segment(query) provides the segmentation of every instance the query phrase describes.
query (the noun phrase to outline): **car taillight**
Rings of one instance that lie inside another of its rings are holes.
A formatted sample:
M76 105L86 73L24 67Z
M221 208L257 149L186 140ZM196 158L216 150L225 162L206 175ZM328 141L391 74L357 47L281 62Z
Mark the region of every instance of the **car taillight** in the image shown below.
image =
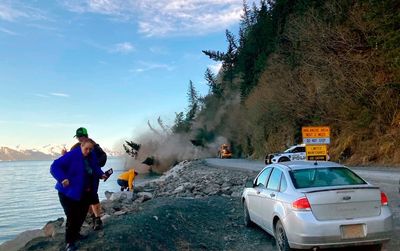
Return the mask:
M383 206L387 206L388 204L388 199L385 193L383 192L381 192L381 205Z
M292 205L293 208L299 210L311 210L311 207L309 202L307 198L303 197L304 198L301 198L293 202Z

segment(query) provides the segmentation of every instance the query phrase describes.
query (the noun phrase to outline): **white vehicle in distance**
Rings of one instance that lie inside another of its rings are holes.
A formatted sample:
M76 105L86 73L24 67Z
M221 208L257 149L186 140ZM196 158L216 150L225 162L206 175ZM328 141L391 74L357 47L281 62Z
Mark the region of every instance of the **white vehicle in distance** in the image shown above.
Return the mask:
M306 160L306 151L305 144L298 144L300 145L296 145L292 146L283 152L279 153L275 153L266 155L265 160L265 164L269 164L281 162L290 161L302 160Z
M294 249L318 249L370 245L377 250L381 250L382 244L390 240L393 229L393 222L392 213L388 205L388 198L379 188L370 184L348 168L334 162L324 161L315 162L307 161L293 161L268 165L260 172L251 184L246 184L242 196L244 215L244 222L247 227L255 223L275 238L278 251L288 251Z

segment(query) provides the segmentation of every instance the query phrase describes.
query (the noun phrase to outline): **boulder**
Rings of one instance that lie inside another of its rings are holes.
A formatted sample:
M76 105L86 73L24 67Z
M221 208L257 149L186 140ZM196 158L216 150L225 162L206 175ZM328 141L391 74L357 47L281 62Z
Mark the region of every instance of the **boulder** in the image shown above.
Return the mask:
M141 192L137 194L139 198L142 197L143 197L143 201L145 201L149 200L153 198L153 194L149 192Z
M114 192L105 191L105 196L108 201L111 197L113 193Z
M50 221L42 228L43 232L46 237L53 237L58 233L66 232L64 230L63 224L64 222L64 218L61 217L54 221Z
M4 242L0 247L0 251L15 251L20 249L26 245L27 243L33 239L40 237L45 237L45 235L44 231L40 229L35 229L37 230L30 230L20 233L15 239L8 241Z
M116 201L116 200L120 201L124 200L128 199L126 200L130 200L132 199L132 195L133 193L129 191L122 191L113 193L112 194L110 197L111 202L112 201Z

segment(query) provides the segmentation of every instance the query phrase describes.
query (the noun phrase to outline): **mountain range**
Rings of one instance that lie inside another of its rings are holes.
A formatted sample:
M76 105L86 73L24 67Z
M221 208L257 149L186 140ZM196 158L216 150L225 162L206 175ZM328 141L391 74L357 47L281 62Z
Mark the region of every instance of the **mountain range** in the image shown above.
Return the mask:
M18 145L14 148L6 147L0 147L0 161L8 161L31 160L52 160L58 158L61 154L62 149L67 148L66 145L52 145L48 144L50 145L45 145L39 148L26 149ZM122 152L113 151L106 148L101 148L106 152L109 157L117 157L122 155Z

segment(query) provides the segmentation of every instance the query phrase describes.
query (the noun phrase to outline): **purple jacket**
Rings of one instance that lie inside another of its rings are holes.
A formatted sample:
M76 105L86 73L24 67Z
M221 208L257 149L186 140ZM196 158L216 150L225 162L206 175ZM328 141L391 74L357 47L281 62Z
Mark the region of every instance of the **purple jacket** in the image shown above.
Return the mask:
M80 147L77 147L54 161L50 168L50 172L57 181L55 188L61 193L74 200L79 201L82 196L84 188L84 180L85 170L84 157ZM93 174L94 178L93 181L92 188L96 193L95 181L98 181L104 173L103 172L98 165L96 157L92 151L89 155L89 163L93 170ZM69 179L69 186L63 187L61 183L65 179Z

